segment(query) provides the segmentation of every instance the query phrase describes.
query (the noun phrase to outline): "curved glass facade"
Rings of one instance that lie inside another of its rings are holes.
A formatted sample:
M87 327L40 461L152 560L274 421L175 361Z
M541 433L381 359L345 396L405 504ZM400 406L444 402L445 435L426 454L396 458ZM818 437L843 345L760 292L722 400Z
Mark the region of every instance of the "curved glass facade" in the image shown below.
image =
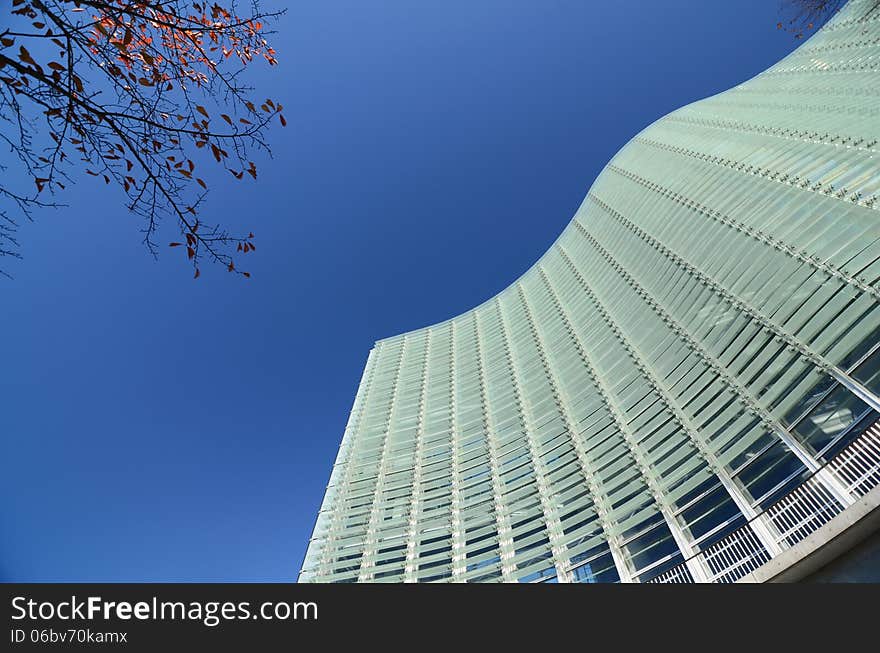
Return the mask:
M481 306L448 321L377 342L370 354L301 572L300 581L337 582L618 582L736 580L719 574L712 557L732 536L755 552L752 565L771 559L792 544L779 500L807 487L824 510L843 510L860 496L830 461L879 418L880 398L880 131L880 11L873 0L853 0L824 28L779 64L742 85L674 112L645 129L621 150L598 177L575 217L548 252L515 283Z

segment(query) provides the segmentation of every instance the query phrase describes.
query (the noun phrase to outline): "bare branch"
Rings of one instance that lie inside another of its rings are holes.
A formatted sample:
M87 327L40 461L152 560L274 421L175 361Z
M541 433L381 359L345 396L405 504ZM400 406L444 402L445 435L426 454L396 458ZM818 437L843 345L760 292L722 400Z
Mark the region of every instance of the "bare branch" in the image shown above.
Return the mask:
M208 185L196 172L198 158L211 158L236 178L258 177L251 151L270 152L265 133L274 119L285 125L281 104L269 99L259 103L239 81L243 69L257 58L276 66L275 52L267 42L267 24L280 16L281 12L262 13L255 2L248 15L240 15L234 4L152 0L13 0L11 14L16 23L0 31L0 141L7 146L35 186L31 191L9 189L0 179L0 197L11 209L0 206L0 256L19 256L14 234L17 225L9 209L30 218L34 209L57 205L50 197L65 189L75 168L121 188L127 197L127 209L141 217L144 243L154 257L159 252L157 231L166 218L172 218L182 239L171 246L181 246L197 274L203 257L249 277L237 267L233 256L254 251L253 234L232 236L220 226L203 224L198 216Z

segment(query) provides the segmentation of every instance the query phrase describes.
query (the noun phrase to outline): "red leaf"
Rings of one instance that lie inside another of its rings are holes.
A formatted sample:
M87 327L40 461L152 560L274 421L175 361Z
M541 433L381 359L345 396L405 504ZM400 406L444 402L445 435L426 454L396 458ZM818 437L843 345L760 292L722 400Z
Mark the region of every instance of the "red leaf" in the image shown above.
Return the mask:
M193 248L191 247L187 247L187 254L189 259L191 259L195 256L195 252Z
M32 58L28 50L24 46L20 46L19 57L24 62L36 65L35 61Z
M175 247L180 246L183 244L179 242L171 242L170 244L169 242L169 247Z

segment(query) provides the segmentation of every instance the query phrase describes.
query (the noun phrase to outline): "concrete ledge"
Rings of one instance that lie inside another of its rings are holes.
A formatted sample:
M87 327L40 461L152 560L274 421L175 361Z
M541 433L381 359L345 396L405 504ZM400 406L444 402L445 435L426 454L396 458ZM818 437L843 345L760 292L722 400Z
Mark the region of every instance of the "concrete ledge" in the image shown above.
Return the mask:
M738 580L739 583L796 582L808 576L847 552L872 534L880 529L880 485L796 545L786 550L751 573Z

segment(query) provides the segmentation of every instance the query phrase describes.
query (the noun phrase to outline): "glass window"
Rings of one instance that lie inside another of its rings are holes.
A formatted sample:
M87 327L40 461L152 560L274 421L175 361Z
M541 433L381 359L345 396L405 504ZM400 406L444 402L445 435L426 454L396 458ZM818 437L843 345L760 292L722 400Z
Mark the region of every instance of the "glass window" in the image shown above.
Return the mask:
M594 583L619 582L619 576L610 551L607 552L572 570L572 581L578 583ZM579 563L583 560L584 555L571 557L572 566Z
M737 474L736 478L746 489L753 498L764 507L770 504L779 493L792 489L799 481L798 472L805 472L805 467L795 455L780 441L776 443L756 458Z
M877 349L871 356L852 372L852 376L863 385L876 394L880 394L880 349Z
M867 411L868 406L844 387L839 386L801 421L794 427L793 432L801 441L809 445L815 452L821 452Z

